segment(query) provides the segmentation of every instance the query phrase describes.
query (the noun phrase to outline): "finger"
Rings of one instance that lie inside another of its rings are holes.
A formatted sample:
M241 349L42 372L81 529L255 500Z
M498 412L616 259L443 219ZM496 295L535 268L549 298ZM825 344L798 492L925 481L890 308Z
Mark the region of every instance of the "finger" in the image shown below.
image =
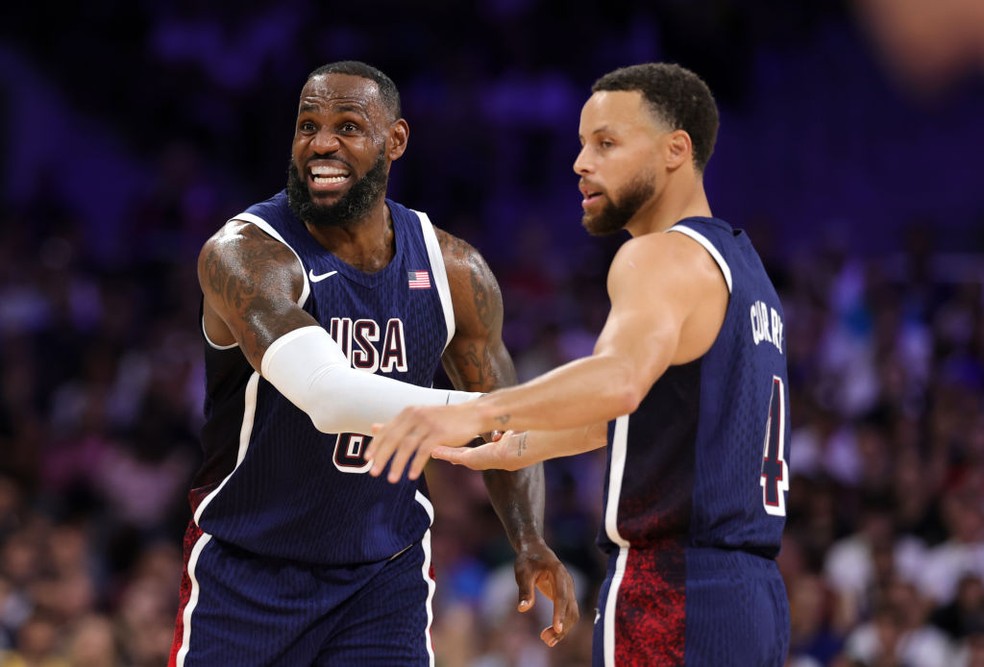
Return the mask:
M376 423L372 425L372 437L367 445L364 453L367 460L372 460L375 456L377 450L381 442L385 442L389 430L386 424Z
M408 475L411 480L416 480L422 474L423 470L430 458L429 453L425 447L418 447L417 451L412 460Z
M406 437L405 433L410 427L403 424L398 416L395 421L383 425L378 434L369 443L365 452L366 459L374 463L370 471L371 475L377 477L383 473L390 458L394 455L394 451Z
M462 465L474 470L484 470L485 468L481 459L474 453L478 448L473 449L450 447L442 445L433 448L430 454L432 458L441 459L456 465Z
M540 634L540 638L547 646L552 648L560 641L562 637L558 636L553 627L551 626L544 629Z
M534 607L535 603L535 588L534 579L531 573L525 567L517 570L515 574L518 590L518 599L517 610L522 613L526 612Z
M561 639L575 626L579 618L579 611L575 593L573 580L565 570L554 577L554 590L556 594L554 600L555 605L554 609L553 626Z
M548 629L552 629L555 637L558 641L566 636L567 632L564 620L568 612L568 606L565 600L561 599L554 604L552 624Z
M467 453L467 450L440 445L432 449L430 454L431 458L447 461L456 465L464 464L464 458L462 454Z
M365 453L366 459L373 462L370 474L375 477L380 476L383 472L392 455L393 445L390 443L399 442L395 437L396 433L394 429L390 429L382 432L380 436L372 440L367 448Z
M391 484L399 482L402 476L411 455L416 449L420 440L417 436L412 438L406 437L400 444L393 453L389 468L388 480Z

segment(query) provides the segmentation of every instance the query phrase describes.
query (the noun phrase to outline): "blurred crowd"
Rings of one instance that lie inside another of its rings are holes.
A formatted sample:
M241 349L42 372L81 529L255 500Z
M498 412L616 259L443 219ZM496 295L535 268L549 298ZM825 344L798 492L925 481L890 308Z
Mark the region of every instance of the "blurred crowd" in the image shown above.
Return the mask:
M506 315L505 336L522 380L589 353L608 309L603 272L620 239L588 240L580 229L572 161L577 110L592 78L611 66L655 57L672 48L709 79L731 121L752 104L744 96L747 71L731 69L753 61L753 37L787 48L840 4L750 2L744 15L717 2L717 22L668 1L658 22L648 3L615 4L598 33L595 10L573 17L563 3L509 0L481 3L483 30L449 34L450 58L425 34L445 6L431 0L407 23L356 7L348 20L335 20L312 3L243 3L234 27L201 3L94 3L52 14L25 7L21 33L0 40L0 75L13 71L7 58L46 31L65 36L34 57L29 78L63 89L62 117L33 114L59 140L33 141L36 152L0 176L17 191L0 211L0 667L139 667L166 664L176 608L188 484L198 464L203 382L195 257L202 240L225 219L282 187L299 82L314 65L350 55L377 64L398 80L412 131L411 151L394 167L393 195L480 248L502 284ZM790 667L984 667L984 261L971 246L954 253L933 216L905 219L874 253L857 227L830 220L833 233L790 245L789 223L768 217L729 220L750 233L777 284L786 312L792 420L788 530L780 558L794 618ZM589 664L594 601L604 566L594 540L600 521L604 452L547 463L547 538L575 574L583 622L558 648L546 649L536 637L549 620L551 604L541 598L529 614L519 615L509 547L477 473L432 463L427 480L437 508L433 542L437 587L433 636L439 667L576 667ZM109 184L94 183L74 125L83 116L104 118L116 133L96 162L117 175ZM794 178L830 177L831 164L804 155L803 166L774 165ZM549 28L593 49L534 49ZM74 11L105 27L105 49L93 51ZM680 30L721 45L719 50L686 48ZM13 111L0 115L8 146L16 147ZM853 82L854 104L863 106L864 83ZM14 111L27 93L9 97Z

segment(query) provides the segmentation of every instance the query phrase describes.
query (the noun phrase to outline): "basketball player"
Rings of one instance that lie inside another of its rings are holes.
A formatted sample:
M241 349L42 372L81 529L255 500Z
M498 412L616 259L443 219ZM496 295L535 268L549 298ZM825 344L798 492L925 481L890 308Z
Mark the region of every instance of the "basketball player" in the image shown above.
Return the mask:
M170 662L178 666L259 665L435 665L430 635L432 593L429 528L434 514L421 484L407 478L395 486L370 476L365 451L372 423L391 418L406 405L457 403L515 381L513 364L501 341L502 303L498 286L483 258L468 244L434 227L426 215L384 198L391 165L407 148L408 133L395 85L385 74L361 62L345 61L312 71L301 92L286 190L234 217L206 242L199 256L207 393L202 439L205 457L190 494L193 516L185 540L186 567ZM554 601L553 623L541 636L553 646L575 625L578 616L571 577L542 539L543 468L486 477L490 495L517 553L516 570L521 612L532 607L536 586ZM441 361L459 392L429 388Z
M408 464L413 479L429 455L477 468L514 468L607 445L608 465L600 545L609 555L608 573L600 593L594 636L594 665L783 665L789 639L788 602L775 561L785 520L787 490L788 394L783 316L778 296L746 234L713 217L703 186L703 173L714 146L718 125L716 104L706 85L692 72L671 64L644 64L616 70L598 79L580 115L581 150L574 164L583 197L583 224L591 234L608 234L624 229L631 235L613 258L607 282L612 308L591 356L577 360L521 385L494 392L462 406L412 407L379 429L369 451L373 473L397 481ZM473 449L454 449L480 431L510 429L502 439Z

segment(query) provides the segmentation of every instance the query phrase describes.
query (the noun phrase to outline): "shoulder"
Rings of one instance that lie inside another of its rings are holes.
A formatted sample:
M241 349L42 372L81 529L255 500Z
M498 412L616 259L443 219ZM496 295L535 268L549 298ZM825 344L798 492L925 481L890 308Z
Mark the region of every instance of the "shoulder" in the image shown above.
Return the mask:
M621 246L613 259L608 278L609 290L630 291L643 290L650 294L690 301L707 290L717 290L721 283L720 271L714 259L701 244L684 234L656 232L631 239Z
M700 245L682 234L659 232L655 232L627 240L617 251L612 263L612 269L622 269L637 273L667 276L678 270L687 270L701 263L700 260L707 255Z
M282 243L248 220L237 218L232 218L226 222L205 241L202 248L202 254L210 252L234 253L239 249L257 246L279 246L287 249Z
M469 243L435 226L435 229L443 257L454 307L455 318L459 331L479 329L483 331L495 326L501 326L503 306L501 292L497 281L491 269L479 251Z
M200 251L198 259L199 270L211 273L222 270L233 271L238 274L256 273L276 267L284 268L292 272L300 272L300 267L296 257L286 245L268 234L258 226L246 220L234 218L225 223L205 241Z
M434 228L444 261L449 280L453 282L462 280L470 282L477 281L481 283L496 284L491 270L481 253L472 245L466 241L435 226Z

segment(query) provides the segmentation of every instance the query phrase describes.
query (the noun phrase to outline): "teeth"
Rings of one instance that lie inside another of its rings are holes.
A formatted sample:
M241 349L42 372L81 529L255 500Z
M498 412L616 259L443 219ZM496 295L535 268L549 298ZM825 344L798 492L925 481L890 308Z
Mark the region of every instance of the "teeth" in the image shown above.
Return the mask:
M347 176L347 171L329 166L316 166L311 168L312 175L326 177L343 177Z
M321 176L315 175L312 180L317 184L332 184L339 183L343 182L346 178L345 176Z

